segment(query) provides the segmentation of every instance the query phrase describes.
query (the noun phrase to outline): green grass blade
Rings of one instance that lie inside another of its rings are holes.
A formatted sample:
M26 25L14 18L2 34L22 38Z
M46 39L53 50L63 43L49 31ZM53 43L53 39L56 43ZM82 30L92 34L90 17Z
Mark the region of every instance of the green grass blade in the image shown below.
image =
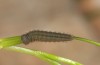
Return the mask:
M79 40L84 42L88 42L88 43L96 45L96 46L100 46L100 43L99 43L95 41L84 38L80 37L74 36L74 39Z
M14 46L22 43L21 38L20 36L13 36L15 37L11 37L0 39L0 48L9 47L10 46Z
M27 54L32 55L33 55L47 61L51 62L52 64L53 65L61 65L57 62L62 62L66 63L70 65L83 65L79 63L68 59L57 56L43 52L39 51L36 51L24 48L13 46L11 47L5 48L13 51L15 51ZM52 61L53 61L54 62L52 62Z
M48 62L49 64L54 65L61 65L61 64L53 60L47 58L40 54L43 53L39 51L35 51L28 49L20 47L12 46L4 49L15 51L27 54L35 56L39 58Z

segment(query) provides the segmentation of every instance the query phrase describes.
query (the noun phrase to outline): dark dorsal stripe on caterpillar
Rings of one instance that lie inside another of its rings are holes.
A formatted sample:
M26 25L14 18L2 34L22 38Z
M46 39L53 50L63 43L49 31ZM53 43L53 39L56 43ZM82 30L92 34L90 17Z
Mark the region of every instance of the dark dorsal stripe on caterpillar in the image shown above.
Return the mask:
M73 40L73 36L69 34L60 33L52 32L43 31L35 30L36 31L31 31L21 36L21 39L24 44L29 44L30 42L37 41L50 42L56 42L65 41L69 41Z

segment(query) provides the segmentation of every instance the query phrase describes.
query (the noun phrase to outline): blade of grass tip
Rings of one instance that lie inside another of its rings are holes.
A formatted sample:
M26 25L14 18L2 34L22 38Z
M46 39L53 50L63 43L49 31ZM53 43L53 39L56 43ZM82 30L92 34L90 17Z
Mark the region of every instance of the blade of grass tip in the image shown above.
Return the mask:
M45 57L46 56L41 55L42 52L40 51L37 52L37 51L32 50L20 47L12 46L10 47L8 47L4 49L15 51L27 54L36 56L37 57L48 62L52 65L61 65L61 64L55 61Z
M91 44L93 44L97 46L100 46L100 43L97 42L92 40L80 37L74 36L73 37L74 39L82 41L87 42Z
M50 54L43 52L41 54L46 57L50 59L58 62L62 62L72 65L83 65L75 61L73 61L69 59L63 58L58 56L52 55L54 54ZM37 52L38 52L38 51L37 50Z

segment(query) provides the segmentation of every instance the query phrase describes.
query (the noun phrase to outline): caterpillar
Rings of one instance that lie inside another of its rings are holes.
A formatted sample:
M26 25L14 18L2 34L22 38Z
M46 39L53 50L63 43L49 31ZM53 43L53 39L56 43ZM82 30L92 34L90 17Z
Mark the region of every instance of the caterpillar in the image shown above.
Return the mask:
M58 42L65 41L69 41L73 40L73 36L69 34L60 33L52 32L45 31L33 30L35 31L31 31L25 34L21 35L21 39L24 44L29 44L31 42L36 41L49 42Z

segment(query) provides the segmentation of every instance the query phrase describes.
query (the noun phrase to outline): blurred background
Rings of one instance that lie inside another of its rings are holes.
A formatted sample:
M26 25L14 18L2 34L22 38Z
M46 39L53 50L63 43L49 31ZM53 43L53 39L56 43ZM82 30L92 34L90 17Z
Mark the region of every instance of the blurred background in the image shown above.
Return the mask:
M20 35L32 30L41 30L57 32L67 33L95 40L99 42L100 38L100 18L94 18L90 21L86 19L83 16L83 12L86 12L96 8L99 8L100 10L100 0L0 0L0 38L3 38L13 36ZM33 43L26 46L24 45L19 45L19 46L37 50L43 51L57 55L63 57L71 59L79 62L84 64L85 65L100 65L100 48L90 44L75 40L68 42L55 42L57 43L51 42L33 42ZM10 51L2 50L4 49L0 50L0 65L48 65L46 62L42 61L36 57L25 54Z

